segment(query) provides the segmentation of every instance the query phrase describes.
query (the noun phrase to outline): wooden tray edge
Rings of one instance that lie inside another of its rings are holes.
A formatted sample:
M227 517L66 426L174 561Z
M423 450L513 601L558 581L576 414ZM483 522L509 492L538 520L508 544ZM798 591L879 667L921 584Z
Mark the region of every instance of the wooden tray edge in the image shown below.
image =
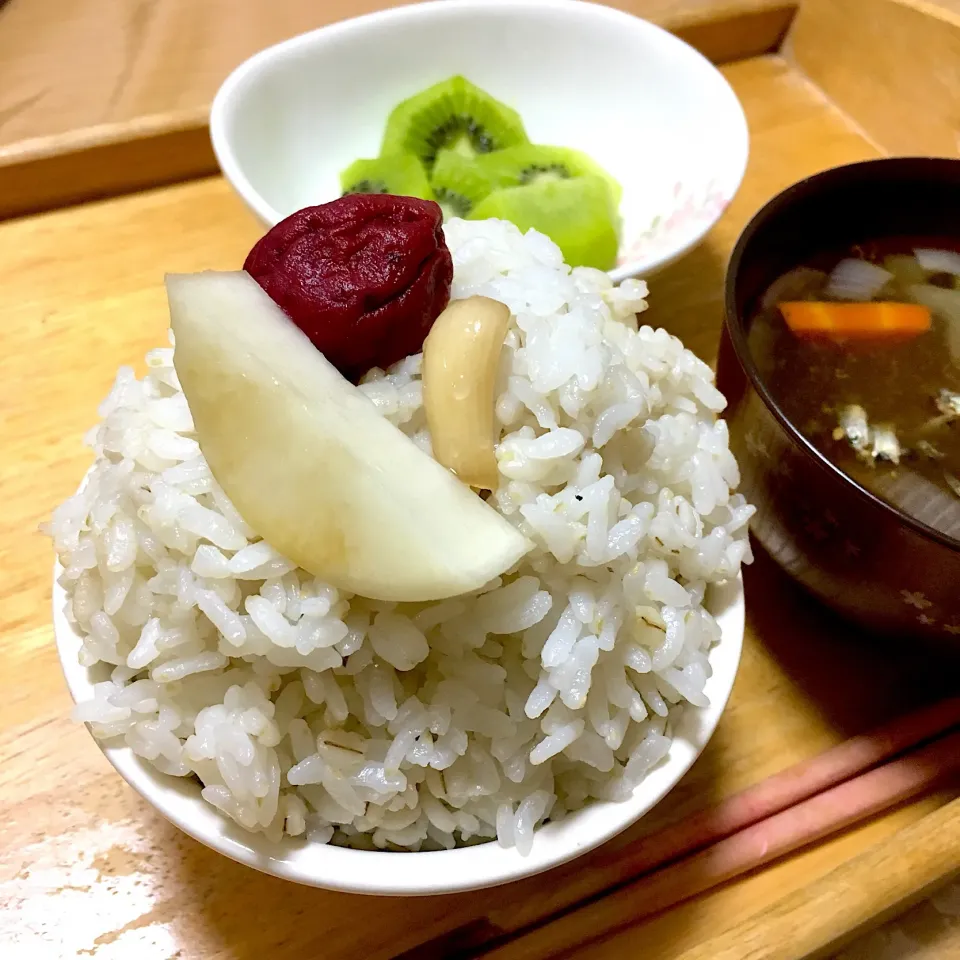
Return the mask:
M207 104L188 111L148 116L129 121L84 128L64 134L20 141L0 149L0 220L216 174L219 169L209 140ZM708 8L695 14L676 13L662 18L662 24L717 64L753 57L778 50L797 10L797 0L712 0Z
M215 174L218 168L209 137L206 107L189 111L140 118L134 121L98 126L55 136L22 141L0 150L0 220Z
M960 79L955 68L960 59L960 12L931 0L803 0L783 47L784 56L884 152L896 155L960 156L960 130L957 126L957 112L960 101Z

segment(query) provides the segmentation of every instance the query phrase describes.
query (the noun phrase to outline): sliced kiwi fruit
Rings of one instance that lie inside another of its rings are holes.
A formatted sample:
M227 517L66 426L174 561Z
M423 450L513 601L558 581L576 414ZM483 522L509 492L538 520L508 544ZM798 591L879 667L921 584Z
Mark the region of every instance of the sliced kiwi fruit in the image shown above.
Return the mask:
M436 200L443 210L445 219L456 217L466 218L475 206L494 189L494 183L479 170L474 160L454 150L439 150L430 177L430 182Z
M394 153L371 159L361 159L354 162L340 174L342 195L362 193L388 194L426 199L434 199L428 177L419 159L414 154Z
M619 182L581 151L562 147L527 144L521 144L476 158L478 169L498 187L521 186L545 180L560 180L592 175L602 177L609 185L614 204L619 208L622 192Z
M494 190L474 207L467 218L472 220L495 218L511 221L524 232L532 228L550 237L560 248L569 266L588 266L607 271L615 265L619 245L617 212L609 186L604 177L589 175L575 178L542 178L527 184Z
M432 169L439 151L449 148L469 157L485 154L528 141L522 121L518 113L477 87L465 78L458 75L441 82L402 102L392 111L388 119L380 154L403 152L413 153L419 157L428 171Z

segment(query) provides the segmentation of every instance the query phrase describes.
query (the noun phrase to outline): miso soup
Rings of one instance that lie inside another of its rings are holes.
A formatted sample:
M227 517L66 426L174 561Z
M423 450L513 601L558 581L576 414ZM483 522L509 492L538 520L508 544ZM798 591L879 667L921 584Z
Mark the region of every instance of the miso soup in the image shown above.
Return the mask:
M825 256L787 272L769 287L751 320L748 337L751 352L763 380L788 418L827 458L870 491L945 534L960 538L960 253L957 245L938 239L881 241Z

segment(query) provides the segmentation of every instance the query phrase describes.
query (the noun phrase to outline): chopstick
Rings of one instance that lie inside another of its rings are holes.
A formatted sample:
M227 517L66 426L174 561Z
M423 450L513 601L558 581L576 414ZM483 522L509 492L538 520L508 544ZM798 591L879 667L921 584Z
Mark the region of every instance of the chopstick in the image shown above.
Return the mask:
M715 843L836 786L952 728L960 726L960 697L950 698L895 719L869 733L853 737L819 755L799 763L707 809L638 840L629 847L612 851L611 860L570 875L533 900L522 898L488 914L490 922L505 931L515 931L583 901L624 882L632 882L650 872Z
M952 699L891 723L872 735L858 737L746 791L706 813L663 830L648 841L654 848L650 853L617 851L622 856L588 884L593 894L609 889L611 875L628 884L587 905L544 923L549 914L541 898L535 905L539 922L529 933L505 924L504 910L492 912L488 918L512 939L484 954L487 960L525 960L555 957L584 941L584 930L593 931L588 940L661 912L725 882L936 788L960 773L960 731L941 737L886 764L878 763L959 724L960 700ZM588 885L583 883L564 883L562 893L549 896L552 902L567 901ZM858 776L850 776L852 770L874 767ZM678 860L677 850L685 849L690 855ZM758 817L757 811L776 810L771 815ZM815 786L825 784L835 783L815 793ZM640 866L633 874L627 871L636 863ZM521 911L509 911L514 919ZM789 805L789 798L802 798Z
M677 960L802 960L829 948L832 953L868 929L896 915L960 873L960 797L929 814L803 888L796 890L740 925L682 954Z
M575 910L484 955L487 960L547 960L578 945L654 915L837 832L934 789L960 772L960 732L956 732L819 794L732 835L699 852L633 882L579 910ZM537 940L533 951L528 939ZM592 931L586 941L583 931Z

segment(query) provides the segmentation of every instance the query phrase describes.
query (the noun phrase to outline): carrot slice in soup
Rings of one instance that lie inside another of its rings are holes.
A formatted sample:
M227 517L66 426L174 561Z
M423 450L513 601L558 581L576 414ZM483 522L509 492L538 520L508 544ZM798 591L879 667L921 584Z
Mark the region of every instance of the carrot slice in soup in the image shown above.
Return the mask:
M822 338L856 340L881 339L907 339L929 330L931 326L931 312L923 305L889 302L844 303L802 301L780 303L779 308L790 330L800 338Z

